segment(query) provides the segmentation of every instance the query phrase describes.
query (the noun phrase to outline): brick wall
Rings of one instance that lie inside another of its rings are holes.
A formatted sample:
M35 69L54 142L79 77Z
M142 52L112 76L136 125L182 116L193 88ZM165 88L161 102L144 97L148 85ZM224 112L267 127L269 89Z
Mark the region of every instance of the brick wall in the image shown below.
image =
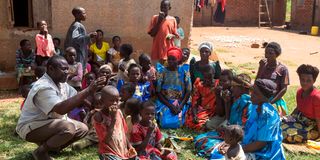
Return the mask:
M152 38L146 33L152 16L159 13L161 0L90 0L48 0L51 5L51 20L48 20L49 24L49 32L52 36L61 38L63 42L68 28L74 19L71 13L72 8L76 6L81 6L85 8L87 12L87 19L84 23L88 32L94 31L97 29L102 29L105 34L105 39L107 42L111 42L111 38L115 35L121 36L123 43L132 43L135 50L150 53L152 42ZM27 39L31 40L34 49L34 37L38 32L38 30L30 28L16 28L8 27L9 20L9 10L7 6L9 1L5 0L0 0L0 44L1 48L0 53L0 71L14 71L15 63L15 52L18 47L19 49L19 41L23 39ZM193 2L190 0L186 1L182 0L172 0L172 9L168 14L181 17L181 26L185 32L185 38L182 42L182 46L185 47L188 45L192 21L192 6ZM44 0L33 0L33 2L41 2Z
M228 0L227 2L226 11L225 24L223 25L240 26L256 26L258 25L259 11L259 0ZM286 0L269 0L269 6L272 22L273 20L274 25L283 25L285 20L285 16ZM206 8L202 9L200 13L198 12L194 12L194 16L193 23L194 21L194 26L196 26L203 25L201 26L217 25L216 23L212 22L211 21L212 14L214 14L216 7L213 8L209 7L210 8Z
M312 17L313 1L315 0L292 0L292 4L291 19L291 23L293 28L296 29L310 29L310 28L312 24Z

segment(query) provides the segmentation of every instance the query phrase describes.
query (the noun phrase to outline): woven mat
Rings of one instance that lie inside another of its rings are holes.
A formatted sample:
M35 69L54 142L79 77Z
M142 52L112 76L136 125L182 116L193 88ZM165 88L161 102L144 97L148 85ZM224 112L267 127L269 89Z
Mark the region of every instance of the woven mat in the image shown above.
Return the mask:
M316 150L316 149L309 148L304 144L289 144L283 143L284 148L288 151L291 152L295 153L299 153L303 152L301 153L316 154L320 154L320 150Z

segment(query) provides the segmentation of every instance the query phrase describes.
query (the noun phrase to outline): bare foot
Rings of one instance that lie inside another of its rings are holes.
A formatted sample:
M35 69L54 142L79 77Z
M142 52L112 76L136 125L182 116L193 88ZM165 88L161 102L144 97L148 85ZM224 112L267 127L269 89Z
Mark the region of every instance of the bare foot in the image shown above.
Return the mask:
M47 151L46 151L42 145L40 146L35 150L34 150L32 154L34 159L37 160L52 160L52 159L49 155Z

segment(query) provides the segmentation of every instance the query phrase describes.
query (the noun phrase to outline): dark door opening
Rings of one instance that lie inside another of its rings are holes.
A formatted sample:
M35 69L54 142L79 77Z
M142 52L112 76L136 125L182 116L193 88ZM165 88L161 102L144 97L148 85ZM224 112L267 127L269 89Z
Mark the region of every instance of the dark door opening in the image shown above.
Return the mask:
M30 21L32 22L32 19L29 19L32 17L31 6L31 1L29 0L12 0L13 4L14 22L14 27L32 27L32 23L30 25Z

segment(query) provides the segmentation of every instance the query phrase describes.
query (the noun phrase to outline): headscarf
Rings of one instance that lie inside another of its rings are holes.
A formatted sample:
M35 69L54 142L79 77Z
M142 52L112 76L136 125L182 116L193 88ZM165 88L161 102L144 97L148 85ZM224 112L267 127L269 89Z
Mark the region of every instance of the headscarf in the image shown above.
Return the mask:
M206 48L210 50L210 52L212 52L214 48L214 47L211 43L207 42L202 42L199 46L198 50L200 51L202 48Z
M167 56L172 56L176 57L177 61L181 61L182 57L182 50L180 48L174 47L170 47L172 48L169 48L167 52Z
M277 90L277 84L271 80L267 79L257 79L255 82L255 84L259 89L265 97L270 98L274 96L276 94Z
M111 71L112 71L112 69L110 65L106 64L102 65L99 69L99 72L103 69L109 70L108 69Z
M281 48L281 47L278 43L274 42L271 42L267 44L266 49L269 48L273 48L277 54L278 55L280 55L282 51Z

